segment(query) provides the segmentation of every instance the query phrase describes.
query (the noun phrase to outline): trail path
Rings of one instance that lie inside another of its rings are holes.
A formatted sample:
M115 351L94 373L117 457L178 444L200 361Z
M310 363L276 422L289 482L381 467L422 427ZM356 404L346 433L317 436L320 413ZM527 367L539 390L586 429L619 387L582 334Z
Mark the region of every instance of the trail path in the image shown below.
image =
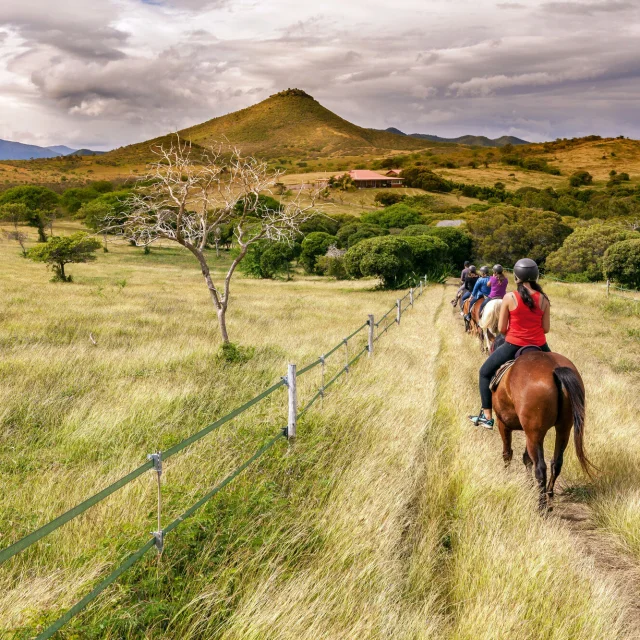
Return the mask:
M605 579L612 587L620 601L625 603L625 619L626 637L632 640L640 640L640 567L635 559L625 552L612 535L608 535L596 526L591 507L587 504L578 500L566 491L561 478L558 482L552 517L571 531L580 550L592 564L594 571ZM519 463L520 457L516 453L524 448L524 441L519 433L514 433L514 466ZM464 325L458 313L454 313L451 322L452 331L464 332ZM478 339L469 337L467 344L470 357L479 350ZM494 432L496 440L496 465L498 462L501 446L499 434Z
M553 516L559 520L572 531L582 551L593 563L594 570L607 578L614 586L621 599L626 603L625 612L625 621L629 638L640 640L640 568L634 560L620 549L615 540L599 530L594 522L592 511L587 504L575 501L568 494L561 491L556 494Z

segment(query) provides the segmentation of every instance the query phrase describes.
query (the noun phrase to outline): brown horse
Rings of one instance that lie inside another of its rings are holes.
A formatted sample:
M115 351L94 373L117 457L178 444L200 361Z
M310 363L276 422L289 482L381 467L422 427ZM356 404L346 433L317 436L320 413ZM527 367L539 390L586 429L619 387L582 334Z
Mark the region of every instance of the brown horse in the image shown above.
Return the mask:
M484 352L484 334L482 329L480 326L480 309L482 302L482 298L476 302L471 310L471 320L469 321L465 320L465 330L470 333L477 336L480 341L481 352ZM469 315L469 307L471 298L468 298L465 302L463 306L462 312L464 316Z
M529 471L533 468L540 490L540 507L550 506L554 491L554 486L563 466L563 455L569 441L572 424L574 428L574 441L577 457L584 472L590 477L593 466L587 458L584 447L585 409L585 391L581 377L573 363L561 354L537 351L525 353L518 358L502 379L497 389L493 394L493 407L498 428L503 441L503 457L506 466L510 464L513 454L511 443L513 430L523 430L526 438L526 447L522 460ZM544 456L544 440L547 433L554 425L556 429L555 451L550 466L550 477L547 484L547 469Z

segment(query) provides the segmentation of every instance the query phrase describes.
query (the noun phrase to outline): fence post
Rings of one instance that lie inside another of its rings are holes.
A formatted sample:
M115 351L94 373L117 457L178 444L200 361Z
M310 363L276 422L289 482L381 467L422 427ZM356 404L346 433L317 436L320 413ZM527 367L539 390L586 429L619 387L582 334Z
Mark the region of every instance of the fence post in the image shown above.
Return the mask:
M413 308L414 302L414 292L413 288L410 288L410 304Z
M610 294L610 281L611 280L607 279L606 288L607 286L607 296L611 295Z
M397 324L400 324L401 316L401 300L399 299L397 299L396 304L397 308L397 312L396 319Z
M368 318L369 327L368 332L368 356L372 358L374 346L374 315L369 313Z
M420 297L423 293L423 281L421 277L420 282Z
M289 364L288 367L287 383L288 389L288 415L287 438L290 441L296 437L297 415L297 399L296 376L296 364Z

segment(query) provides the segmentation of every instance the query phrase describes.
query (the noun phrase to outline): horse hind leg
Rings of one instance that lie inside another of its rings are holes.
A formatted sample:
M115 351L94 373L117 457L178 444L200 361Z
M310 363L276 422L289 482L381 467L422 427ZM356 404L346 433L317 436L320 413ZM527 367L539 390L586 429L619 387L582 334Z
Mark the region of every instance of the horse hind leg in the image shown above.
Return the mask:
M512 439L512 431L506 428L504 424L500 419L496 417L497 426L503 442L503 459L505 468L508 468L513 458Z
M570 437L571 425L567 428L565 424L556 426L556 438L553 458L550 464L550 476L546 491L549 502L554 498L554 486L556 481L560 474L563 464L563 460L564 452L568 444Z
M542 440L528 437L526 443L528 456L533 464L535 477L538 484L540 494L539 499L539 506L541 510L545 510L547 503L546 493L547 481L547 469L544 457L544 450Z

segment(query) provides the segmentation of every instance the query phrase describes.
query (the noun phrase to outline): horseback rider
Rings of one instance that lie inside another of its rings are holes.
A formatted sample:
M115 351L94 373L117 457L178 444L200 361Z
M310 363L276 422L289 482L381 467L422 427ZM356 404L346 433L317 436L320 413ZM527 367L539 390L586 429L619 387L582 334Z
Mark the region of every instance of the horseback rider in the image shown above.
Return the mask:
M461 299L461 306L463 306L467 298L471 296L476 283L479 278L475 265L470 265L467 274L465 275L464 288L464 292Z
M471 321L471 311L475 303L480 299L489 295L491 288L489 275L489 269L486 265L480 268L480 276L476 282L473 289L472 296L469 307L469 311L465 317L467 321Z
M508 279L504 274L504 268L499 264L495 264L492 269L493 273L489 281L490 287L490 294L482 301L479 315L482 316L483 309L490 300L499 299L503 299L506 293L508 283Z
M451 302L452 306L455 308L457 305L460 298L462 294L465 290L465 279L471 265L470 261L464 261L464 267L461 273L460 282L460 286L457 292L455 298Z
M550 329L550 301L538 283L539 271L535 261L527 258L517 261L513 270L518 291L508 293L504 296L500 314L498 329L506 338L505 342L490 355L480 369L479 384L482 408L478 416L468 416L475 425L481 425L491 430L495 424L492 415L492 394L490 388L491 379L502 365L515 358L516 352L523 346L535 345L545 352L551 351L546 342L546 335Z

